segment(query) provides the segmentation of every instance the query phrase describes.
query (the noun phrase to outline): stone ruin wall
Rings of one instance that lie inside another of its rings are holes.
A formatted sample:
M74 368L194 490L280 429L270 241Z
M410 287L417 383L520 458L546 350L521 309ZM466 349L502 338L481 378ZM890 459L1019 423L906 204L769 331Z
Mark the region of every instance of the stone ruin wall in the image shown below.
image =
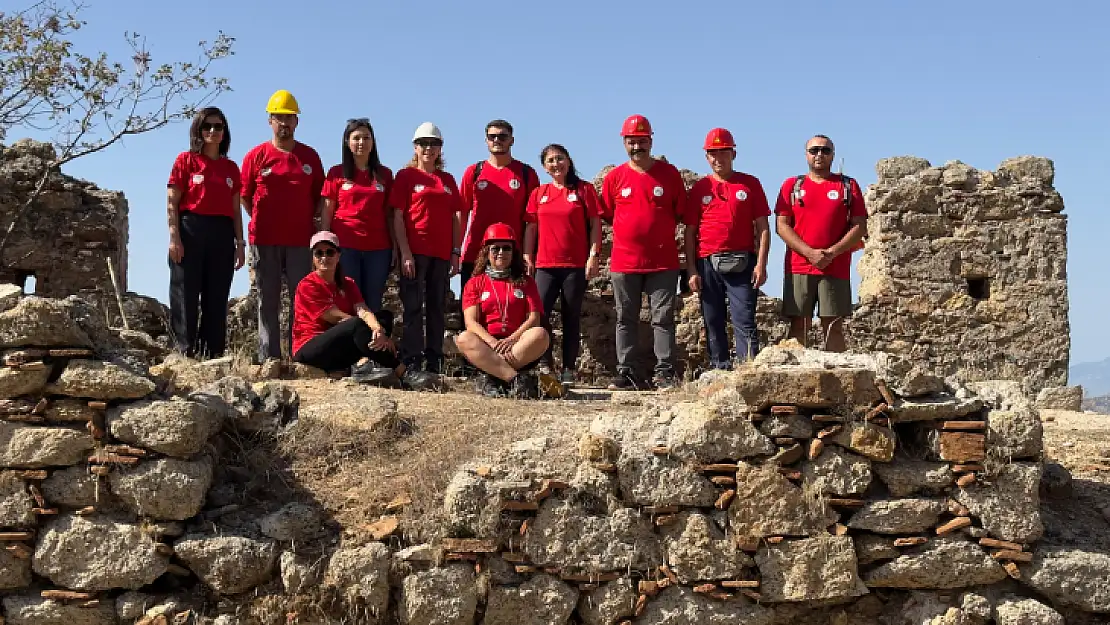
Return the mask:
M244 434L260 441L298 423L297 394L277 382L255 384L231 376L187 394L150 372L81 300L5 299L0 316L0 621L7 625L213 624L610 625L750 624L883 625L1100 623L1110 612L1110 554L1045 540L1039 497L1043 450L1039 417L1017 383L993 382L954 388L927 374L898 375L887 356L833 355L791 348L769 348L752 367L699 380L697 392L646 405L638 417L602 413L581 437L577 470L561 470L549 463L542 436L459 468L446 490L441 521L434 530L401 527L388 516L373 523L375 540L346 540L310 502L271 501L249 514L222 494L239 477L224 460ZM323 554L304 550L305 537L325 529L336 539ZM396 404L379 390L379 410L396 410Z

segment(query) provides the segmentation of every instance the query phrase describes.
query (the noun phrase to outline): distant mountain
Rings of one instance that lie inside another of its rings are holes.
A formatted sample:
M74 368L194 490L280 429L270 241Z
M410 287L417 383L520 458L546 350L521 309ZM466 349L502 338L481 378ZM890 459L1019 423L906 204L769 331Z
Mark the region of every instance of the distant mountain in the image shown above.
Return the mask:
M1083 400L1082 405L1082 410L1089 411L1110 415L1110 395L1103 395L1103 396L1088 398Z
M1076 364L1069 368L1069 385L1082 385L1084 389L1084 396L1090 398L1110 394L1110 357L1101 361Z

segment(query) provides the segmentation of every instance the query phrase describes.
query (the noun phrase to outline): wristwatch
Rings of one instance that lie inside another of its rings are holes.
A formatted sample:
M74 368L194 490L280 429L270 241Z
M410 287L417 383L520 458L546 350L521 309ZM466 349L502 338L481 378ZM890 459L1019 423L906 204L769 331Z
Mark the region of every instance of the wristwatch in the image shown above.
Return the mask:
M461 256L461 249L457 248L453 248L452 251L452 255L455 256Z

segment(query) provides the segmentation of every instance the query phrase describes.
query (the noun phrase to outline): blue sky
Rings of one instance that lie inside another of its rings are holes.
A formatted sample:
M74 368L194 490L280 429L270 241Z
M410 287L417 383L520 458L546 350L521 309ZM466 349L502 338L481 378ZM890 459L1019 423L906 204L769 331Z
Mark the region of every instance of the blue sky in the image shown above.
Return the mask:
M590 177L603 165L623 160L618 126L631 113L648 115L656 130L656 150L678 165L706 172L701 142L709 127L726 126L740 143L737 167L758 176L769 190L805 168L801 145L814 132L833 136L848 173L867 185L875 180L874 163L884 156L914 154L939 164L955 159L988 170L1010 155L1035 154L1054 159L1069 221L1069 262L1073 363L1110 357L1110 332L1101 317L1110 304L1099 249L1110 224L1101 185L1106 169L1093 157L1110 143L1105 117L1110 99L1110 81L1105 60L1107 4L1092 2L774 2L582 2L482 4L466 2L294 2L290 0L175 3L91 0L79 44L87 51L100 49L126 58L120 33L132 29L147 36L156 60L191 57L196 42L221 30L237 38L236 55L215 68L235 89L217 102L231 118L234 159L269 137L263 106L274 89L289 88L299 100L303 111L297 138L317 148L326 165L337 163L344 120L367 115L373 120L383 160L396 169L410 157L412 129L429 119L444 129L448 170L456 174L484 156L483 127L487 120L502 116L517 126L515 154L536 166L538 149L550 141L567 145L581 172ZM67 172L127 193L131 213L129 289L167 300L164 186L174 156L187 146L187 127L182 123L70 165ZM778 296L782 276L773 271L766 291ZM237 275L232 294L246 292L246 270ZM775 237L773 259L784 249Z

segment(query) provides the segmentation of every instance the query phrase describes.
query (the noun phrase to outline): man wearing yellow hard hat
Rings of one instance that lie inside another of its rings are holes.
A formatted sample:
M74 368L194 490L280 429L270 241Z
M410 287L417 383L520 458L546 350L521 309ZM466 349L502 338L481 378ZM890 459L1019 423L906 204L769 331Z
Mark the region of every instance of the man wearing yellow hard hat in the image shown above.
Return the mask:
M266 108L273 139L254 147L245 155L242 165L242 204L249 217L250 262L253 269L258 294L259 344L259 362L281 358L282 335L291 341L291 318L279 332L280 321L282 280L286 282L292 311L292 298L300 281L312 269L309 242L316 230L315 219L319 212L325 175L319 155L314 149L293 139L300 111L297 101L289 91L279 89L270 98Z

